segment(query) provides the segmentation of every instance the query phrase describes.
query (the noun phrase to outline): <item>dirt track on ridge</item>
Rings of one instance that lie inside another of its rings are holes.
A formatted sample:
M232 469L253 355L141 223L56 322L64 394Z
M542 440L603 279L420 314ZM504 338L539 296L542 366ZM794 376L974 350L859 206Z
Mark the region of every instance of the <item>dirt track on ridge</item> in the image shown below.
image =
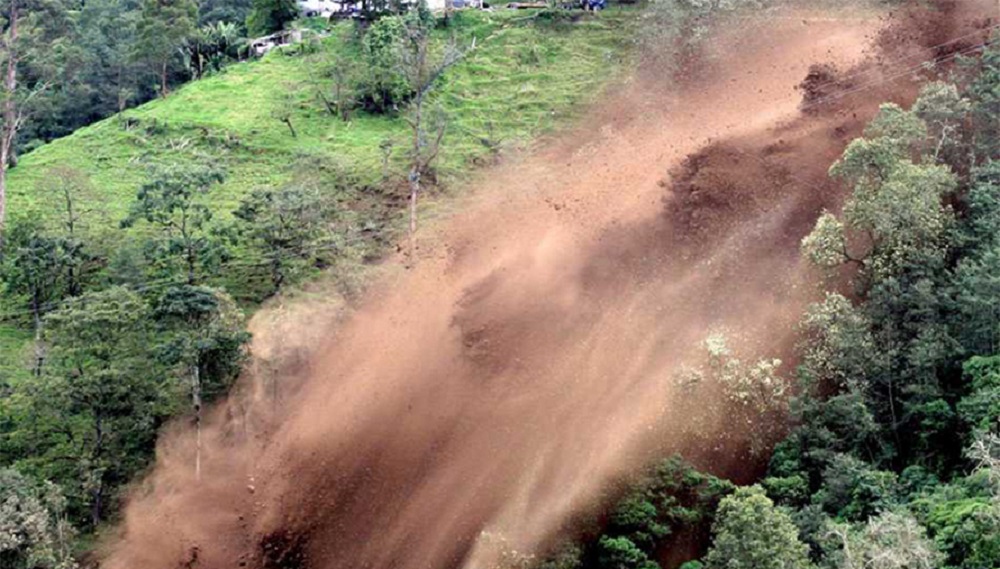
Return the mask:
M245 421L273 405L266 397L231 404L216 413L206 441L205 479L195 484L190 474L190 435L167 436L146 492L128 507L123 536L105 564L110 569L195 567L273 569L493 568L516 552L535 552L579 515L603 503L617 480L664 453L677 451L714 472L744 479L755 473L742 452L746 425L736 423L710 388L691 394L677 392L671 379L678 366L711 329L727 329L745 354L788 355L796 318L814 294L799 266L798 243L823 208L838 208L842 191L826 179L825 170L883 100L913 98L911 78L878 83L802 115L799 85L814 63L832 63L842 70L861 64L883 21L785 9L731 31L710 46L694 75L669 92L658 77L641 78L611 96L580 126L555 138L535 153L482 172L473 195L420 235L419 260L411 270L388 271L345 322L321 331L322 341L302 373L305 383L282 403L284 419L266 435L254 436ZM882 56L887 60L938 55L920 48L963 33L964 14L988 4L969 0L930 20L914 23L908 49ZM887 78L892 68L871 63L861 75L840 74L834 94ZM278 334L261 331L254 349L266 353Z

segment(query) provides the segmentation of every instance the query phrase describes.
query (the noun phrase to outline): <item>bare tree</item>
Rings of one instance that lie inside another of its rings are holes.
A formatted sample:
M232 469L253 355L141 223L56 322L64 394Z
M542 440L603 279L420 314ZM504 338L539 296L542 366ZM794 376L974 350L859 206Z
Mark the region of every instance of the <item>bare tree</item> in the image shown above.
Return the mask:
M273 118L286 125L289 130L292 137L297 139L297 134L292 121L297 103L295 94L299 87L298 85L290 83L285 83L282 93L271 112Z
M6 220L6 179L8 167L15 161L15 144L18 132L24 124L27 114L26 110L33 99L47 88L47 84L41 84L26 92L18 85L18 66L20 62L20 52L22 8L22 0L9 0L9 8L6 27L0 35L0 60L3 66L3 81L0 96L2 100L2 126L0 126L0 235L2 235Z
M438 154L448 121L441 111L430 115L426 108L428 97L438 80L448 68L454 65L475 48L475 38L467 49L460 49L454 40L447 45L441 55L435 58L430 52L429 25L418 16L418 12L412 12L406 23L406 33L400 59L401 73L405 76L413 94L409 107L407 122L411 130L410 163L408 176L409 190L409 222L410 254L412 259L415 252L415 234L417 226L417 208L421 187L421 178Z

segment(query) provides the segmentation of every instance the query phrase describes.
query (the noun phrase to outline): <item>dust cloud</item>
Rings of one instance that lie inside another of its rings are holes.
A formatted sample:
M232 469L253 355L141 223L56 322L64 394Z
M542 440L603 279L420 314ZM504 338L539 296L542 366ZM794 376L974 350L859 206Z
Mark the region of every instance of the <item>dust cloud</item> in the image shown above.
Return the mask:
M191 435L182 425L162 437L156 468L135 491L118 536L109 542L103 566L109 569L207 568L296 569L492 569L518 555L540 552L581 516L596 513L614 495L619 482L652 460L674 452L717 474L749 481L761 467L746 454L747 425L738 422L710 386L690 394L675 388L675 372L710 329L729 329L747 354L779 355L790 372L795 321L816 292L799 263L798 244L823 208L837 209L844 191L829 181L825 171L883 100L911 101L916 89L915 74L899 75L900 66L942 54L927 48L968 31L969 18L987 13L989 2L942 2L934 16L900 15L890 21L868 12L844 13L788 8L745 20L707 44L688 78L640 77L606 97L578 127L479 175L470 193L420 234L419 257L410 269L389 258L377 283L341 318L329 317L305 301L284 321L267 312L255 322L257 362L233 397L215 411L206 434L202 480L193 479ZM291 346L296 355L267 370ZM805 99L798 85L809 75Z

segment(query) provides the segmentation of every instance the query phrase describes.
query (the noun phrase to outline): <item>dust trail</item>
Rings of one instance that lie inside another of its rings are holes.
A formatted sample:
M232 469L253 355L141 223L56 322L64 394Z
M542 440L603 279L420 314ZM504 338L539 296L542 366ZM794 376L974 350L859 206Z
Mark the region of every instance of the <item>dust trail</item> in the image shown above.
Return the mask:
M880 102L893 93L912 98L912 82L883 84L801 116L798 85L817 61L846 69L861 63L880 23L786 10L776 17L752 21L716 42L686 87L666 93L659 82L639 80L601 105L587 122L529 157L483 172L474 196L422 238L421 258L412 271L389 271L344 324L281 331L322 338L316 351L293 370L303 382L276 404L270 391L254 384L215 414L206 452L204 480L197 484L190 475L190 438L183 431L164 437L155 470L128 508L122 534L105 563L109 569L194 567L276 569L499 567L512 551L536 552L578 515L602 503L616 481L665 451L678 451L716 472L744 479L754 473L743 454L745 430L709 390L693 396L674 392L672 372L710 328L736 330L750 353L786 353L794 324L810 294L798 267L798 243L822 208L838 206L840 191L826 180L825 170ZM908 43L916 49L931 42L917 25ZM935 19L934 29L947 24L954 5Z

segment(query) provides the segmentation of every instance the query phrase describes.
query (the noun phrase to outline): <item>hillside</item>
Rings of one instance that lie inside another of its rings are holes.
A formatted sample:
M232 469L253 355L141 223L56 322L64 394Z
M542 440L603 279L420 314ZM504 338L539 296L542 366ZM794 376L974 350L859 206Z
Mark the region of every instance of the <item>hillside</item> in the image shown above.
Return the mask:
M363 27L345 24L255 62L239 63L238 25L324 29L322 21L301 19L294 0L253 1L249 11L194 30L195 14L238 9L249 0L156 0L129 11L126 0L86 0L86 8L136 18L124 46L170 49L158 84L165 91L202 72L183 57L216 53L213 73L155 101L38 148L14 168L16 216L0 232L0 569L734 569L999 569L1000 557L1000 32L995 0L657 0L597 14L556 7L452 15L382 0ZM91 122L53 112L36 121L64 134ZM94 27L81 18L55 37L67 41ZM65 94L123 84L96 80L77 87L66 77ZM91 41L92 67L101 68L102 41ZM55 6L83 6L84 0L44 0ZM0 21L0 41L16 33ZM34 52L36 69L53 61Z
M271 52L260 60L231 65L218 74L182 86L165 99L156 100L80 130L26 154L10 172L9 209L15 218L38 214L52 227L61 201L50 192L42 191L54 176L53 168L77 170L93 185L92 196L100 204L87 206L93 239L121 257L135 256L142 243L129 237L144 228L121 230L117 223L126 216L151 163L180 163L206 159L224 169L227 178L204 202L214 212L214 224L224 224L243 198L254 189L280 186L305 177L341 209L337 257L349 264L380 255L398 227L399 206L405 196L405 168L409 129L403 117L354 111L346 121L328 114L316 92L331 89L330 68L340 60L359 58L353 23L340 23L326 38ZM599 96L603 88L629 67L628 29L637 12L618 8L594 15L576 13L571 20L538 18L536 14L511 10L458 12L450 27L435 30L435 40L440 46L453 34L460 46L477 45L462 62L448 70L433 93L434 102L447 116L447 130L435 168L438 192L505 150L521 147L576 115L576 107ZM260 258L236 245L219 284L250 305L261 298ZM4 354L24 354L31 335L23 306L1 305L7 323L0 323L0 348ZM0 362L0 375L24 374L27 354ZM291 107L295 136L273 115L281 107Z
M288 181L289 166L302 158L339 162L364 185L377 185L382 167L381 143L390 138L403 147L408 129L400 116L379 116L356 112L345 122L328 115L314 93L322 79L322 52L357 56L352 23L341 23L310 55L298 46L268 54L262 60L233 65L217 75L185 85L164 100L158 100L126 112L124 117L112 117L44 146L23 157L11 174L11 211L46 210L52 206L31 194L50 166L70 166L87 174L98 188L110 214L124 215L144 175L144 160L181 160L195 153L204 153L224 164L229 176L213 206L223 212L251 188ZM621 29L633 17L630 11L610 11L572 23L547 23L517 11L461 12L450 30L438 30L439 41L454 32L461 46L476 38L476 49L446 75L435 95L450 119L439 168L444 179L459 176L490 151L479 139L491 138L511 146L525 143L571 115L575 105L598 95L603 85L624 67L627 34ZM272 115L276 107L286 104L290 93L297 138ZM393 164L403 160L401 147L392 155Z

